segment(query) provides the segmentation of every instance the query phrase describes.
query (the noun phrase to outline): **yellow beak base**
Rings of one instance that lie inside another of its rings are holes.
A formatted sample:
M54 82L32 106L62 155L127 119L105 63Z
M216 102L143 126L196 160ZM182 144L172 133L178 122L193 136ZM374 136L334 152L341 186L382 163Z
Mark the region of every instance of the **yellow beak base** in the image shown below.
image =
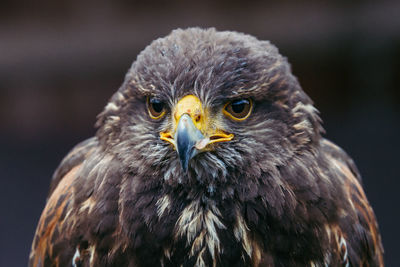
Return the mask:
M194 145L197 150L204 150L211 144L219 142L224 142L229 141L233 139L234 135L226 132L222 130L213 128L212 125L218 125L217 123L213 123L212 118L211 119L207 110L203 109L201 101L199 98L193 95L188 95L179 100L173 110L173 119L174 127L173 131L160 132L160 139L164 141L168 142L174 145L175 149L177 149L176 135L178 127L179 129L183 128L179 125L181 117L186 114L191 118L191 122L202 134L202 138L198 139Z

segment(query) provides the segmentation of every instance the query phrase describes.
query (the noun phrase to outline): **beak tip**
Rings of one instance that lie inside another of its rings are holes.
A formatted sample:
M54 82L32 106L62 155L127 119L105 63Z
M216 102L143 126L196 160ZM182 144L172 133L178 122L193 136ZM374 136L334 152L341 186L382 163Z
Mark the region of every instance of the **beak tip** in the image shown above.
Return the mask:
M179 157L183 171L185 172L183 173L187 173L190 161L194 156L198 154L198 150L193 146L192 147L182 151L178 151Z
M187 157L182 156L181 158L180 156L180 161L182 169L184 173L187 173L188 165L189 165L189 161Z

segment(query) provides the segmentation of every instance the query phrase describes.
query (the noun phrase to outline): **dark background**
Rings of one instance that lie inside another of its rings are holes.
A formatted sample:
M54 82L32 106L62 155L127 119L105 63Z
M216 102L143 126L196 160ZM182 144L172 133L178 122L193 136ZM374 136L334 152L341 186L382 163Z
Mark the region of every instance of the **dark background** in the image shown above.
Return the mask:
M122 82L126 71L139 52L154 39L166 35L174 28L191 26L214 27L220 30L234 30L248 33L272 41L289 60L304 89L314 100L323 118L328 138L342 146L355 160L363 176L365 190L378 219L386 252L385 257L387 266L400 266L397 243L399 239L399 170L400 56L400 1L256 1L152 1L135 1L123 0L113 1L43 0L37 1L3 0L0 13L0 266L25 266L35 228L44 205L50 178L61 159L74 144L94 134L95 117Z

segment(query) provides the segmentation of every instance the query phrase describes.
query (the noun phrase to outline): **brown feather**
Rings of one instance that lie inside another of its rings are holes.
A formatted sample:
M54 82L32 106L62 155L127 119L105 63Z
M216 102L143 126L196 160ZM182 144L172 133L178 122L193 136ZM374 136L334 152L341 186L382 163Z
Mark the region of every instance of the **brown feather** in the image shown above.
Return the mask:
M383 251L376 218L361 186L361 177L353 161L342 149L322 137L323 131L319 114L291 71L289 63L272 44L244 34L192 28L185 30L176 30L166 37L156 40L140 53L127 74L124 82L98 117L96 136L79 144L68 154L54 174L47 203L39 222L30 254L30 266L36 266L215 266L383 266ZM160 133L174 130L174 105L187 94L195 95L206 109L210 118L209 125L234 135L232 141L214 144L191 159L186 172L181 167L179 157L172 145L161 140ZM226 103L243 98L251 99L251 114L243 120L235 121L225 116L222 111ZM163 118L153 119L149 116L147 98L155 97L165 108Z
M35 266L41 266L47 258L53 257L53 247L54 243L53 236L55 230L60 228L63 223L63 219L62 215L66 207L67 203L71 201L72 193L72 184L81 165L79 165L72 168L60 181L48 200L45 208L41 216L32 246L32 250L30 258L30 265Z

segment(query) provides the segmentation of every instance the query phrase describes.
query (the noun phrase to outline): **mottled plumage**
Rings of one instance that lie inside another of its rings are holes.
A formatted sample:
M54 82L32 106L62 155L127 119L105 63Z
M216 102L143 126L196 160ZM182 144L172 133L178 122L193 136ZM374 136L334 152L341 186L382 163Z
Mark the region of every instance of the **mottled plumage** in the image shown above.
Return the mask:
M376 220L361 186L361 178L354 163L343 150L321 136L323 131L318 113L292 73L288 63L269 42L235 32L223 32L193 28L173 31L169 36L156 40L141 53L128 72L124 82L98 117L96 136L76 146L62 162L54 175L47 203L39 222L30 255L30 266L157 266L383 266L383 250Z

